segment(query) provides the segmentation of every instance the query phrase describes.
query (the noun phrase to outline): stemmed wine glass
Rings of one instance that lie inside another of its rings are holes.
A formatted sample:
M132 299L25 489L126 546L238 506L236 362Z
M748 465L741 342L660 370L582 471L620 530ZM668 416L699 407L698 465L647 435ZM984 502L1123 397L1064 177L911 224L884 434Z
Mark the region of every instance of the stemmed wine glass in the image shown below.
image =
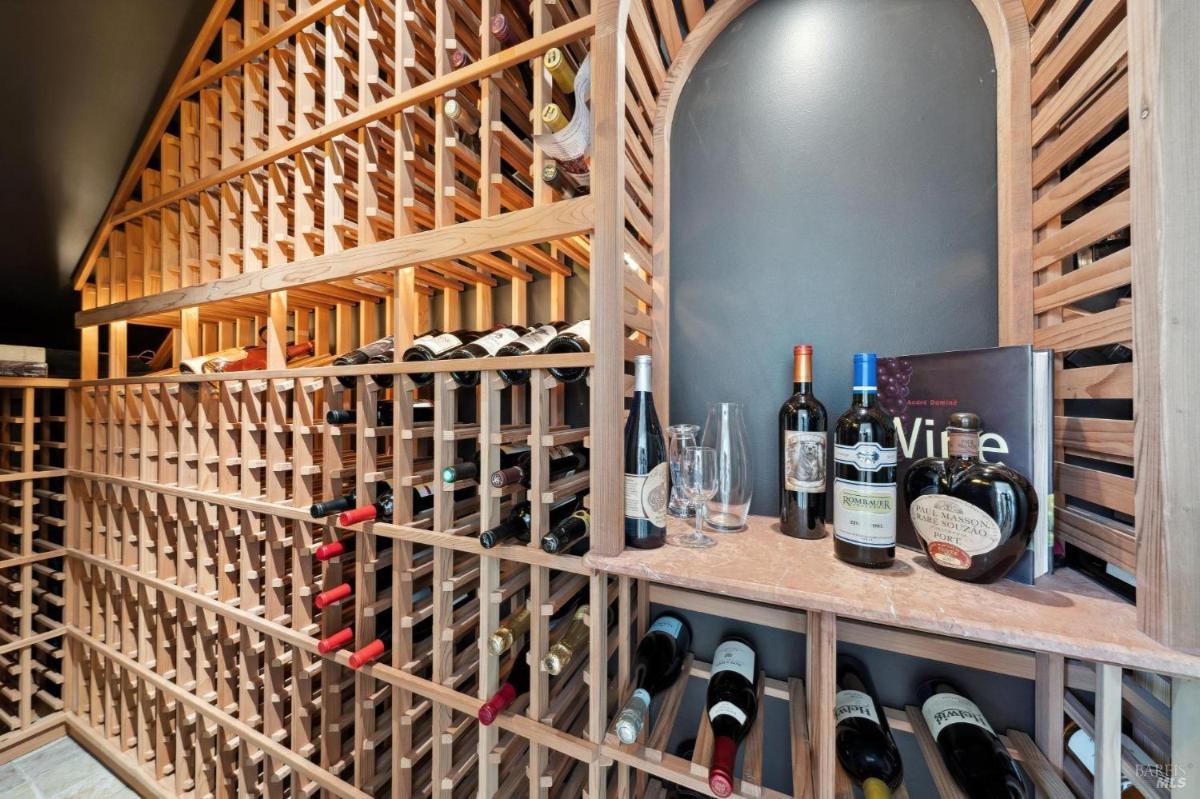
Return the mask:
M681 482L685 493L695 510L696 522L695 530L686 534L672 534L667 540L674 545L689 548L707 548L715 545L716 540L702 532L703 519L707 501L717 492L717 480L716 451L709 447L690 447L683 452L681 464Z
M685 492L681 476L681 469L683 454L688 448L697 446L698 425L690 424L679 424L668 427L671 491L668 512L670 516L688 519L692 514L692 509Z

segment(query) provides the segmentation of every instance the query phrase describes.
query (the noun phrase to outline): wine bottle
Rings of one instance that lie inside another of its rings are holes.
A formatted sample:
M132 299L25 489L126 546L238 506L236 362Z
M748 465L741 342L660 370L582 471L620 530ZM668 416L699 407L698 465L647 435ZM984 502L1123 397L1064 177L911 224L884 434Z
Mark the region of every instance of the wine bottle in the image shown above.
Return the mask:
M547 344L563 330L568 326L565 322L557 321L534 327L518 339L504 346L496 353L496 357L515 357L538 353L544 349ZM530 369L500 369L497 373L506 385L522 385L527 384L530 376Z
M935 679L921 685L918 692L923 717L937 744L947 768L963 792L973 799L1027 799L1030 795L1028 788L1007 750L978 707L951 683L943 679Z
M860 566L879 568L890 566L895 558L897 496L896 487L897 452L894 426L876 403L876 353L856 353L854 360L854 385L850 408L838 419L835 432L834 528L834 552L839 559Z
M352 669L357 669L382 657L391 648L393 639L393 629L390 614L382 614L376 624L377 637L358 649L350 656L348 665ZM413 643L429 638L433 629L433 616L430 615L413 625L411 634ZM475 591L469 591L454 598L452 609L457 610L475 598Z
M755 652L747 640L730 635L718 646L713 658L706 698L706 709L713 732L714 744L709 776L709 788L717 797L729 797L733 788L733 771L739 745L751 728L757 712L757 673Z
M547 344L543 350L544 354L559 354L582 353L590 351L590 320L584 320L573 325L564 330ZM577 382L585 377L588 371L588 367L560 367L552 366L547 369L553 377L560 382L567 383Z
M472 63L473 60L467 51L461 47L458 47L450 53L450 65L453 70L460 69Z
M473 341L483 334L475 331L461 329L455 331L442 333L416 341L402 354L402 360L407 362L422 361L431 361L440 359L455 349ZM410 378L416 386L423 386L432 383L434 378L433 373L412 373Z
M541 546L544 551L550 554L566 553L571 554L582 554L590 532L590 512L586 509L581 509L576 511L556 525L547 534L542 537Z
M314 556L317 561L324 562L346 555L353 557L355 553L357 536L347 536L334 541L320 545L314 550ZM376 545L376 552L377 556L391 549L392 539L380 537Z
M394 360L394 336L386 336L335 357L332 362L334 367L361 365L370 362L373 358L388 361ZM356 384L356 377L343 375L336 378L345 388L354 388ZM436 331L430 331L426 336L435 334Z
M202 367L203 373L220 373L259 370L266 368L267 356L265 346L246 347L239 358L231 353L219 354L205 361ZM288 344L285 349L285 356L287 361L313 353L313 341Z
M690 788L673 783L664 782L666 792L665 799L706 799L705 795ZM685 761L690 762L694 758L696 741L693 737L682 741L675 747L675 755Z
M846 773L862 787L866 799L890 799L893 790L900 786L903 776L900 754L891 733L885 713L879 703L865 666L856 659L848 656L839 656L837 667L837 693L835 699L835 747L839 761Z
M1077 723L1072 720L1068 720L1064 727L1063 735L1064 749L1066 756L1075 762L1085 773L1094 777L1095 773L1095 743L1093 737L1079 727ZM1120 799L1145 799L1144 794L1135 786L1131 780L1123 775L1121 780L1120 791Z
M314 597L314 606L319 609L324 609L330 606L341 602L352 597L354 592L354 585L350 582L344 582L331 588L317 593Z
M556 103L551 102L546 104L543 108L542 113L542 121L553 132L560 132L569 124L569 119L566 115Z
M682 617L667 613L659 616L639 642L634 655L634 668L632 680L634 690L629 700L617 715L615 727L618 738L625 744L633 744L640 736L645 720L649 713L653 696L671 686L679 676L691 642L691 629Z
M518 697L528 692L530 684L530 645L528 640L522 650L512 659L510 668L504 682L494 694L483 704L478 712L478 720L485 726L491 725L503 710L510 706Z
M644 355L635 356L635 382L633 399L625 427L624 520L625 541L628 546L647 549L660 547L665 543L668 493L668 466L664 441L654 406L651 382L651 357Z
M310 507L310 515L315 519L323 518L350 510L357 506L356 491L352 489L348 494L326 501L313 503Z
M326 414L326 423L335 425L355 424L357 420L357 411L353 408L348 409L329 409ZM412 409L414 423L428 423L433 421L433 408L430 402L414 402ZM376 426L391 426L394 418L394 404L388 400L378 403Z
M373 503L352 508L339 514L337 522L340 526L347 527L366 521L375 521L390 522L394 516L395 498L393 493L386 483L380 483L376 491L377 499ZM434 493L426 486L419 486L413 489L413 502L412 509L414 514L432 508ZM469 498L473 492L467 487L455 492L455 501Z
M580 444L557 447L552 450L548 465L548 480L553 481L572 473L587 468L588 462L587 450ZM490 482L493 487L516 485L529 488L532 469L532 452L528 450L516 458L515 462L508 466L497 470L490 475Z
M497 629L488 640L488 651L494 655L501 655L510 648L515 640L529 631L531 619L531 613L527 602L511 614ZM582 595L582 591L560 607L550 618L550 624L554 625L562 619L573 615Z
M317 641L317 651L321 654L326 654L343 648L352 644L354 640L354 631L352 626L347 626L328 636Z
M576 74L560 48L555 47L547 51L543 57L543 66L559 90L568 95L573 94Z
M782 406L779 413L780 447L780 531L795 538L818 539L825 535L827 445L828 438L826 409L812 393L812 345L799 345L794 348L794 377L793 394Z
M575 654L587 643L589 629L587 621L590 606L585 604L578 607L573 614L570 621L566 626L563 632L551 646L542 660L542 668L552 676L557 676L561 674L573 659Z
M447 98L443 104L443 112L447 119L453 123L455 127L465 135L472 137L479 132L480 123L477 111L468 104L461 102L456 98Z
M467 460L442 468L442 479L444 483L451 484L463 480L478 480L480 475L481 452L477 450ZM529 448L525 446L518 446L506 445L500 447L500 467L504 468L515 463L522 457L529 457Z
M444 355L445 359L473 359L494 357L503 346L514 342L530 330L522 325L504 325ZM478 385L480 378L479 371L455 371L450 374L457 385L467 387Z
M531 539L532 515L532 504L526 500L513 505L504 519L497 525L480 533L480 545L487 550L505 542L528 543ZM570 516L581 503L583 494L561 501L550 508L550 525L555 526Z
M498 13L491 18L490 23L490 29L492 33L501 44L505 47L511 47L520 43L521 38L515 26L514 21L510 21L508 17L502 13Z

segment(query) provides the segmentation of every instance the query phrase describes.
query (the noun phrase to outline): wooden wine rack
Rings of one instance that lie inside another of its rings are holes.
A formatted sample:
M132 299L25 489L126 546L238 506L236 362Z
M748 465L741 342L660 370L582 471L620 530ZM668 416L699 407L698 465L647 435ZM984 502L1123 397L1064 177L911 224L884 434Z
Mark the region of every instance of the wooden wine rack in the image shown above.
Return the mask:
M1058 358L1056 426L1059 535L1140 575L1140 625L1118 611L1112 650L1046 623L1005 644L1005 626L940 627L929 604L875 619L834 587L821 597L755 584L750 566L728 579L701 560L646 569L656 556L622 552L620 438L628 359L652 353L660 409L669 408L669 135L676 97L706 46L754 0L512 3L508 0L217 0L122 181L76 273L83 372L60 410L53 381L2 382L0 538L4 609L0 696L0 752L7 758L67 729L145 796L661 796L665 781L705 788L705 723L691 764L666 751L686 679L707 674L695 661L659 706L642 743L621 747L607 731L654 603L807 634L807 674L763 683L763 702L788 702L791 747L769 747L756 727L738 781L739 796L780 796L761 783L764 759L788 758L795 797L852 795L835 765L832 734L833 665L838 640L1037 681L1037 730L1004 737L1046 796L1091 792L1094 782L1062 757L1064 713L1097 737L1096 796L1112 797L1120 776L1187 753L1195 722L1163 707L1200 701L1197 660L1139 634L1182 647L1200 640L1183 574L1196 545L1173 537L1158 511L1168 499L1109 467L1135 467L1140 482L1167 461L1165 439L1128 419L1094 420L1066 400L1133 398L1134 369L1125 355L1082 369ZM1098 311L1080 301L1160 281L1150 235L1092 264L1074 255L1131 225L1161 133L1128 117L1159 91L1155 0L976 0L997 54L1001 339L1072 351L1133 345L1141 396L1159 404L1159 331L1145 325L1136 337L1127 295ZM592 319L591 353L454 363L481 376L478 389L455 388L447 363L330 367L332 356L392 334L399 354L424 330L527 323L539 303L552 319ZM560 678L536 668L530 694L488 728L473 719L508 665L484 647L507 611L529 602L531 656L539 660L551 642L550 617L576 594L588 601L589 644ZM533 544L481 549L476 537L522 495L483 487L466 503L438 489L430 513L415 514L407 492L478 446L484 476L513 442L532 447ZM591 189L542 182L541 107L576 107L543 70L542 55L558 46L576 68L591 55ZM235 346L264 345L266 370L223 374L126 374L131 328L160 328L170 365ZM536 546L553 501L585 488L593 524L590 556L547 555ZM385 483L401 488L395 518L350 531L310 518L307 505L351 490L368 499ZM320 655L317 640L349 625L359 647L389 624L393 642L384 660L352 670L346 651ZM917 713L888 709L894 728L917 736L941 797L958 797ZM551 483L548 449L568 441L588 447L590 471ZM549 368L588 368L586 425ZM318 564L316 545L353 534L358 557ZM354 602L317 611L315 591L352 581ZM952 608L977 608L983 590L942 580ZM455 126L443 111L451 98L480 120L477 132ZM530 386L504 389L496 371L509 366L532 369ZM488 28L500 12L517 28L517 43L504 44ZM326 410L354 408L360 425L326 425ZM1140 319L1157 319L1156 295L1133 293ZM413 399L432 401L433 423L414 424ZM313 356L288 363L287 343L312 341ZM831 555L813 550L814 570L835 569ZM410 375L428 370L434 384L418 390ZM390 402L393 424L369 424ZM1069 589L1022 600L1074 599Z

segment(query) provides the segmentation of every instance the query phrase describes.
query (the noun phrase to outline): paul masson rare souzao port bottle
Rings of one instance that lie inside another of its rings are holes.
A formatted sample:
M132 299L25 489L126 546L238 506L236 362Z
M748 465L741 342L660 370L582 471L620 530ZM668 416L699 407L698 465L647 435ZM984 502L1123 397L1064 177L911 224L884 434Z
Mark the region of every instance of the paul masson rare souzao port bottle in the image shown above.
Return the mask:
M780 529L785 534L796 538L815 539L824 537L826 516L827 422L826 408L812 394L812 345L797 345L794 349L794 379L793 394L782 406L779 413L780 452Z
M714 653L706 698L706 708L714 739L712 759L709 771L709 788L717 797L728 797L733 791L733 773L738 747L752 726L757 712L757 676L756 653L749 643L740 637L730 636L724 639Z
M615 727L618 738L625 744L633 744L638 740L650 710L652 697L675 683L690 648L691 632L686 620L674 614L666 613L658 617L638 644L634 657L634 668L631 680L634 690L629 700L617 715Z
M923 718L937 744L947 768L963 792L971 799L1028 799L1031 795L1026 783L1003 743L996 734L980 709L953 684L943 679L934 679L921 685L918 694Z
M837 693L835 699L835 749L841 766L852 779L862 787L865 799L890 799L893 790L899 787L904 777L900 755L864 664L852 657L843 655L838 658L837 671Z
M838 419L834 436L835 479L833 489L834 511L834 552L839 559L860 566L879 568L890 566L895 558L897 495L896 476L897 452L894 425L877 405L876 353L857 353L854 357L854 381L851 407Z
M654 406L651 381L651 358L647 355L635 356L635 383L632 403L626 423L624 445L625 459L624 492L625 541L629 547L648 549L660 547L665 543L668 493L668 466L664 441Z
M1001 463L985 463L980 456L981 420L973 413L953 413L946 428L948 458L926 457L912 464L905 479L904 493L913 526L934 569L944 575L964 581L983 583L992 582L1005 576L1022 557L1037 525L1038 502L1035 490L1023 476Z

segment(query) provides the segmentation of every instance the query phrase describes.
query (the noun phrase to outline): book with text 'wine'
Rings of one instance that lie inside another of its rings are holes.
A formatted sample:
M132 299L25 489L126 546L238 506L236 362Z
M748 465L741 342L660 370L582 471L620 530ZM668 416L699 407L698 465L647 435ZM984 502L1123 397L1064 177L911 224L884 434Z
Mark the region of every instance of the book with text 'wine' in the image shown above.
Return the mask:
M897 484L903 486L909 467L922 457L946 457L947 441L944 431L951 414L964 411L978 415L982 421L983 434L980 440L980 456L990 463L1002 462L1031 481L1038 495L1038 524L1028 550L1007 577L1028 584L1049 570L1051 549L1050 512L1053 506L1052 481L1053 389L1051 352L1024 346L1000 347L880 358L878 362L879 402L896 426L898 458ZM897 514L897 540L900 545L920 549L920 544L906 505Z

